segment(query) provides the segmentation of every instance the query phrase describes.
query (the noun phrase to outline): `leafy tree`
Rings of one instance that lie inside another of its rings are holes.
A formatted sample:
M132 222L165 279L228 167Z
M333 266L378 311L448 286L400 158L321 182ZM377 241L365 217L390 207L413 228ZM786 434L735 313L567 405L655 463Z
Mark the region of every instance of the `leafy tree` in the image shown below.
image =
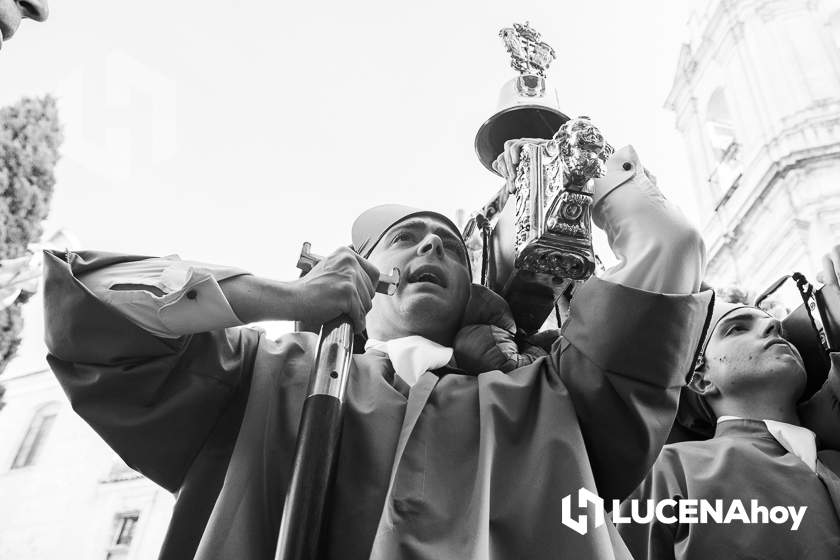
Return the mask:
M720 298L722 301L735 304L739 304L750 305L750 298L748 294L738 286L731 285L720 289L716 290L716 296Z
M28 244L41 240L42 222L46 218L55 182L54 169L59 157L59 147L63 140L55 99L49 95L42 98L24 98L16 104L0 110L0 261L26 256ZM0 310L0 375L14 355L20 343L20 336L23 324L21 315L22 305L32 294L22 292L12 304Z

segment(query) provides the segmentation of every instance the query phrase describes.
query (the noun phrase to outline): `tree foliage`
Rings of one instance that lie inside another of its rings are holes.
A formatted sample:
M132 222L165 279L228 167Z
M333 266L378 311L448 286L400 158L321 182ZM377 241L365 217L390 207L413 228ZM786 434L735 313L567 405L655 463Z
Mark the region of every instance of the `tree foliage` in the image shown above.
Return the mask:
M0 260L25 256L29 244L40 240L42 233L42 224L48 213L49 204L55 184L54 168L59 158L59 147L63 139L55 100L51 95L40 98L25 98L16 104L0 110ZM27 295L23 294L16 302L0 311L0 374L19 347L22 325L21 308Z
M728 303L748 305L750 304L750 298L748 293L738 286L734 285L730 285L716 290L716 296L723 301Z

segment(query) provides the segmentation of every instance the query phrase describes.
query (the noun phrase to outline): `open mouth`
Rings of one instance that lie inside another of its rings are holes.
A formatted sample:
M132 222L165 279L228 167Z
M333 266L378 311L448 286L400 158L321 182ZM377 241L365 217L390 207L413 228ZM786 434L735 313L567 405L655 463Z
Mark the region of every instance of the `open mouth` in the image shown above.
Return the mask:
M412 271L408 276L407 281L409 284L416 283L430 283L445 288L446 284L445 278L441 270L437 267L429 265L423 265Z

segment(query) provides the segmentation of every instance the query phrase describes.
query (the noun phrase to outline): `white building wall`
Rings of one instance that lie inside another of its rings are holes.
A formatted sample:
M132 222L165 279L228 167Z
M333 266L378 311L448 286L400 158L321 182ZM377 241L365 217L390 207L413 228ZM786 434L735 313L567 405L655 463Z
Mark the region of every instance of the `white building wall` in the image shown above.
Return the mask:
M130 474L127 480L107 482L107 478L116 461L116 456L90 427L75 414L57 382L49 369L3 376L5 406L0 412L0 559L19 560L91 560L106 559L113 536L115 516L122 512L138 511L139 519L126 560L153 560L157 557L166 529L174 501L170 494L139 475ZM42 451L33 465L15 469L9 469L35 412L44 404L53 401L61 403L53 426L43 443Z
M693 182L702 216L704 237L709 251L708 282L721 288L734 283L754 296L782 274L800 271L814 279L819 269L821 254L834 243L840 243L840 32L840 0L718 0L698 3L689 23L690 35L682 52L673 87L665 105L675 112L678 129L682 132L695 177ZM716 90L723 90L732 116L737 144L734 158L719 163L707 128L709 100Z

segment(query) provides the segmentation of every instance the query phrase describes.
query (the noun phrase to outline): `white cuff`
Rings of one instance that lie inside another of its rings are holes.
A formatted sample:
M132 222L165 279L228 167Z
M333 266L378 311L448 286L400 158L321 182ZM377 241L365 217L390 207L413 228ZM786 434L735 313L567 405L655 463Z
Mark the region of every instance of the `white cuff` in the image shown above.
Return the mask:
M635 151L631 146L625 146L607 162L608 174L594 182L593 197L593 222L606 232L610 246L619 261L601 277L608 281L651 292L674 294L688 294L698 292L705 269L705 248L699 233L686 219L679 209L664 197L656 185L655 178L643 168Z
M157 314L167 333L177 336L220 329L244 324L235 314L220 287L217 279L209 272L190 267L187 272L187 278L180 289L172 292L162 298Z
M235 314L219 285L219 281L248 273L240 269L182 260L175 255L116 264L80 276L79 280L101 300L111 305L136 324L155 335L164 338L174 338L193 333L210 331L244 324Z

